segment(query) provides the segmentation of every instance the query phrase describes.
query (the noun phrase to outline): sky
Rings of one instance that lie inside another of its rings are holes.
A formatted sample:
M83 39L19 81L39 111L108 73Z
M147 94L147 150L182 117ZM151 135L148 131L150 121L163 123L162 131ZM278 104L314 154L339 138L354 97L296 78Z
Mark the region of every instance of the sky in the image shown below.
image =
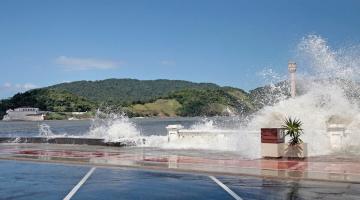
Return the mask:
M198 82L210 82L225 86L233 86L248 90L264 85L266 81L260 74L265 68L270 68L280 73L286 74L288 61L294 59L295 49L301 39L310 34L320 35L335 46L350 43L360 43L360 0L326 0L296 0L292 1L282 0L247 0L116 0L42 0L0 0L0 98L7 98L18 92L59 83L82 80L99 80L111 78L133 78L145 80L154 79L177 79Z

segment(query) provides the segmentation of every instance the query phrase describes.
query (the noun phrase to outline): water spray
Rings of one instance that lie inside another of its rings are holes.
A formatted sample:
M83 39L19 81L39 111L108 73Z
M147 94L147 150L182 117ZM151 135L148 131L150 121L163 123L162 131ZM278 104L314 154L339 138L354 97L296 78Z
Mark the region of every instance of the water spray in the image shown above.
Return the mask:
M290 85L291 97L294 98L295 98L296 94L296 76L295 78L296 69L297 67L295 62L291 62L291 60L288 64L288 70L290 74Z

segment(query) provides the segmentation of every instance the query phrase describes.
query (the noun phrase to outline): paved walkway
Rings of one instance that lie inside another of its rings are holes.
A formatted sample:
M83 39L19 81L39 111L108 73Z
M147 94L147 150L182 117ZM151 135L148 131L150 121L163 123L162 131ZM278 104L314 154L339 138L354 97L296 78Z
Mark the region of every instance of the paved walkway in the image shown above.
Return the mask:
M131 168L118 168L98 167L82 165L61 164L21 161L0 160L0 199L8 199L27 200L32 199L36 200L41 199L62 199L66 200L75 199L83 200L100 199L105 199L109 200L116 199L145 199L149 200L156 199L188 199L207 200L211 199L234 200L263 199L281 200L284 199L322 199L326 200L349 199L357 199L360 195L360 184L348 183L296 180L278 179L266 179L257 177L245 176L234 176L212 175L190 173L168 172L153 170L147 170Z
M102 147L82 145L65 145L43 144L6 144L0 144L0 159L11 160L23 160L91 165L94 166L119 167L133 167L166 171L194 172L203 173L227 175L247 175L263 177L284 178L310 180L319 180L360 183L360 163L358 158L341 156L322 156L309 158L305 160L272 160L264 159L248 160L239 158L235 155L227 154L223 154L207 155L199 153L195 154L190 152L178 154L174 151L150 148L134 148Z

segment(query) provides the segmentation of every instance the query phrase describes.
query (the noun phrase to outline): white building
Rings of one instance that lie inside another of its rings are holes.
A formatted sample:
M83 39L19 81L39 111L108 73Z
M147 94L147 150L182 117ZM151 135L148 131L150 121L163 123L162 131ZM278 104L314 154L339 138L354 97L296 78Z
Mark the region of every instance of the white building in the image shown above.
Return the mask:
M44 113L39 110L39 108L23 107L25 108L19 108L13 109L15 110L10 109L5 112L7 113L3 118L3 120L8 121L40 121L44 120Z

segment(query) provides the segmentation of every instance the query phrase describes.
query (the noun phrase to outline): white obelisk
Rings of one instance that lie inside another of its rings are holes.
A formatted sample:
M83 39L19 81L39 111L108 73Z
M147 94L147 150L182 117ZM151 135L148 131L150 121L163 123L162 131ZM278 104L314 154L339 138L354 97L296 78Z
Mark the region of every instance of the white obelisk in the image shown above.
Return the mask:
M290 88L291 96L293 99L296 95L296 80L295 76L296 68L296 63L294 62L289 62L288 64L288 68L290 75Z

